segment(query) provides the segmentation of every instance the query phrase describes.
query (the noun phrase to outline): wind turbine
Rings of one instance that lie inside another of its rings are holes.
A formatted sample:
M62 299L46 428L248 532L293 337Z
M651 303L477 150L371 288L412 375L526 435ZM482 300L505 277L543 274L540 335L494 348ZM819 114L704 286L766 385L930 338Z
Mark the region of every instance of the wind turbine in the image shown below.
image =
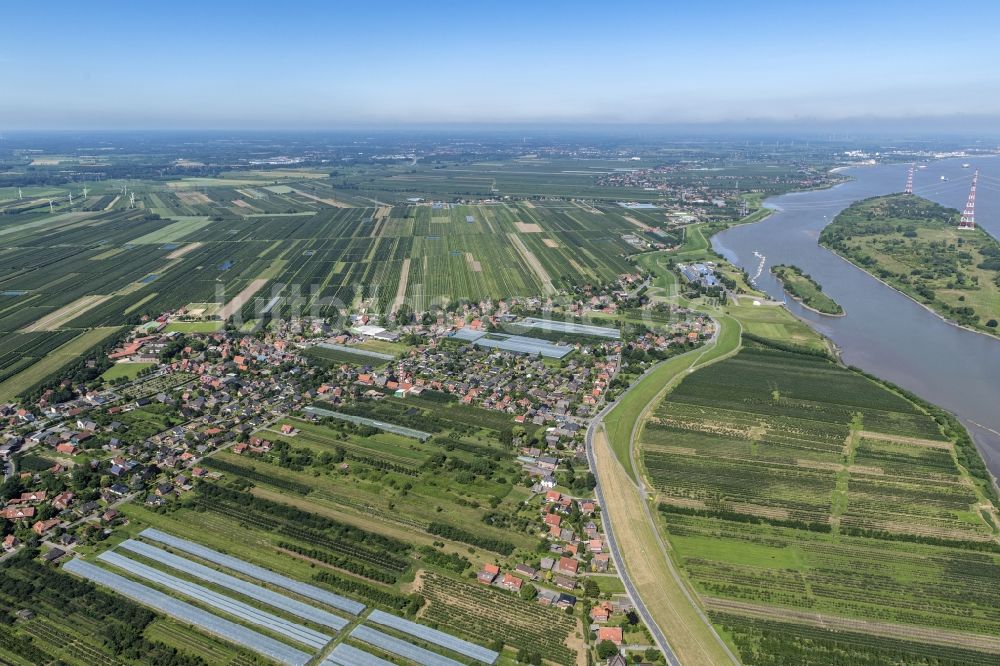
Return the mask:
M83 188L82 193L83 191L83 197L86 198L88 194L88 189L86 185L84 185Z
M50 214L54 213L53 202L50 198L49 200Z
M68 196L70 206L72 206L73 202L73 196L71 191Z
M18 200L21 200L22 198L22 192L20 187L18 187Z

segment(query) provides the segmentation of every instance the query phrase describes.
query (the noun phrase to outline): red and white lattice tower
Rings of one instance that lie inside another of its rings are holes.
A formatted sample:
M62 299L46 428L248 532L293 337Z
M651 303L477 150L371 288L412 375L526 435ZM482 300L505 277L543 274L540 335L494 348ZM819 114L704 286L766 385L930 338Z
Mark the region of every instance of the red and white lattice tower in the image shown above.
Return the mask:
M908 171L906 182L904 190L904 194L913 194L913 188L914 168L915 167L911 166Z
M965 209L962 214L958 227L960 229L975 229L976 225L975 220L975 208L976 192L978 177L978 169L974 174L970 191Z

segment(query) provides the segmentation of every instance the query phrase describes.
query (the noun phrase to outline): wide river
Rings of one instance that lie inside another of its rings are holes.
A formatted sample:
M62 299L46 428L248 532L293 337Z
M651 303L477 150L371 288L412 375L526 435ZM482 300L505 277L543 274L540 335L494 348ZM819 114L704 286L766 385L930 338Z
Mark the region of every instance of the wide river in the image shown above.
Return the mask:
M789 194L771 198L765 204L776 212L759 223L732 228L713 237L713 248L754 276L761 261L755 252L765 257L766 265L756 285L778 300L787 298L769 271L771 265L782 263L799 265L819 282L827 293L845 308L846 317L827 317L811 312L789 298L788 308L838 345L846 362L893 382L953 412L967 426L993 475L1000 477L1000 340L955 327L816 243L820 232L841 210L859 199L902 191L908 167L902 164L847 169L853 180L830 189ZM977 199L977 223L996 237L1000 236L1000 158L937 161L915 172L914 193L961 211L964 207L974 168L981 168ZM972 168L961 167L967 161Z

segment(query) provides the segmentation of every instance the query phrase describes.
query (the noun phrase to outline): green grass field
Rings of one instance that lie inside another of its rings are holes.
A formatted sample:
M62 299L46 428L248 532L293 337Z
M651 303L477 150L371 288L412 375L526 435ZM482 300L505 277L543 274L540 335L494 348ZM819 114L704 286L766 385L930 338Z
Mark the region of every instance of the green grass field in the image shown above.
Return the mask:
M149 367L153 367L156 363L117 363L100 376L105 381L109 381L121 378L130 379L136 378L141 371Z
M188 322L176 321L169 324L165 327L164 332L197 333L212 333L220 330L224 323L220 321L192 321Z
M753 305L754 298L741 297L738 303L730 303L725 306L724 311L739 321L744 332L782 343L787 343L810 348L819 351L829 351L830 344L802 321L796 318L786 308L770 305Z
M162 228L134 239L130 242L137 245L150 244L159 244L176 241L186 237L192 233L211 223L211 219L206 216L175 216L168 219L173 221Z
M696 224L685 226L684 243L674 254L680 258L690 260L691 255L700 256L710 248L710 242L705 236L702 231L704 225Z

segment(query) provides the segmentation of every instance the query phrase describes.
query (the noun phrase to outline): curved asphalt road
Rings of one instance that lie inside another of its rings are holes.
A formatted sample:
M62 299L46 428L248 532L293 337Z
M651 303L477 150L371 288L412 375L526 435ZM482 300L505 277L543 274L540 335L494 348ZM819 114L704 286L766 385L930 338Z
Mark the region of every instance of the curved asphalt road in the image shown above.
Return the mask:
M597 471L597 467L593 451L593 436L597 429L602 426L603 419L617 403L616 401L607 405L592 421L587 431L586 438L586 449L589 466L597 481L595 491L598 503L602 508L602 518L610 552L616 568L623 582L631 602L649 629L655 643L665 657L668 666L681 666L680 662L670 646L666 637L660 629L643 603L627 572L614 535L613 527L604 510L606 505Z
M670 646L666 637L658 626L645 606L624 565L624 561L617 544L611 522L604 510L606 506L593 450L593 438L598 428L602 426L604 417L650 373L659 366L659 362L648 369L638 380L634 382L614 401L608 404L592 419L586 434L586 450L589 467L597 482L595 493L599 504L602 508L602 517L609 547L610 553L632 603L650 631L655 643L665 657L668 666L682 666L680 661ZM709 622L683 585L679 578L677 582L701 618L711 627ZM648 518L649 510L645 504L646 492L644 483L640 479L638 487ZM716 320L715 331L711 340L712 348L717 341L721 326ZM692 365L698 362L711 347L706 345ZM723 647L735 663L740 663L723 642ZM659 532L656 538L663 544ZM700 350L691 350L691 355ZM677 577L671 565L671 572ZM631 433L634 438L635 427ZM630 445L630 457L633 452Z
M664 655L668 666L681 666L681 663L671 648L667 639L650 614L629 576L615 538L612 524L605 511L606 503L604 498L597 466L593 451L593 438L598 428L603 427L603 420L608 413L616 407L620 400L630 393L640 382L660 364L656 364L648 369L637 381L632 383L616 400L606 405L592 420L587 430L585 443L589 467L597 482L595 491L599 506L602 508L602 517L610 551L617 570L623 582L631 602L648 627L656 645Z

